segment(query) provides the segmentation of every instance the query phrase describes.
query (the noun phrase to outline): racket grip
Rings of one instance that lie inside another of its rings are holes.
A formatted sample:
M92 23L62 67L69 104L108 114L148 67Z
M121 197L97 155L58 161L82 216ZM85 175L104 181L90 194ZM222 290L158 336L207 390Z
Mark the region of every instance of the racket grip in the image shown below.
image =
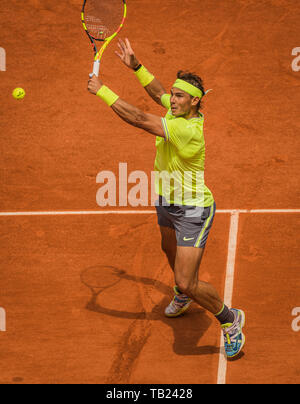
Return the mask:
M91 78L95 75L97 77L99 77L100 65L100 61L98 60L97 59L94 63L93 69L93 73L90 74L90 78Z

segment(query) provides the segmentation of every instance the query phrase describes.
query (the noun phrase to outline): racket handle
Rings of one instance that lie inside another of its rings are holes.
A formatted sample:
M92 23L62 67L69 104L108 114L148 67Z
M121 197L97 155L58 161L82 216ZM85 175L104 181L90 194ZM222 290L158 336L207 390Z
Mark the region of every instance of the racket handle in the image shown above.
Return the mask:
M93 73L90 74L90 78L91 78L95 75L97 77L99 77L100 65L100 61L98 60L97 59L94 63L93 69Z

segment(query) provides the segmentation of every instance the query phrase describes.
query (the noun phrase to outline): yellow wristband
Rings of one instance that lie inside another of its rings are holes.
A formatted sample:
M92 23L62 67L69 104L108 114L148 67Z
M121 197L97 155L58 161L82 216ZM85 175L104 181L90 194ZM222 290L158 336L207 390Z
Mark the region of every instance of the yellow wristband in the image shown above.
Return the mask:
M119 96L117 95L107 87L103 85L97 93L98 98L99 96L110 108L119 98Z
M143 65L135 74L138 79L142 85L144 87L148 86L154 79L155 78Z

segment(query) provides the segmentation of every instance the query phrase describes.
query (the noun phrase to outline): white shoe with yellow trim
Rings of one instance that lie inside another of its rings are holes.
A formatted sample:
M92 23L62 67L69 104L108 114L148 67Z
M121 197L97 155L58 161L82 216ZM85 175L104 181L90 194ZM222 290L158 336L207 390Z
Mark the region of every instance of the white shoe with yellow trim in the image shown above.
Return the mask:
M242 310L234 309L229 310L233 313L235 318L233 323L229 323L221 325L223 332L224 336L224 340L225 352L228 358L236 357L241 351L245 343L245 336L242 331L245 324L245 314Z
M174 289L175 295L172 301L168 306L165 311L165 315L168 317L177 317L183 314L188 308L193 301L192 299L191 299L186 295L179 292L177 286L175 286Z

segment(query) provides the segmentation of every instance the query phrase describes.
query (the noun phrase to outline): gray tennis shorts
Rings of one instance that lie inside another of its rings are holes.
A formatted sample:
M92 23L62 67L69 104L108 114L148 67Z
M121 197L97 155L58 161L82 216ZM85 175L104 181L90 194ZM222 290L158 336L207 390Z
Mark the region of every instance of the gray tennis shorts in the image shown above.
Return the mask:
M174 229L176 233L177 243L178 246L182 246L200 248L204 248L206 244L210 230L212 226L216 210L216 203L209 207L202 207L175 205L166 206L167 202L164 197L159 197L155 204L157 213L159 226L168 227Z

